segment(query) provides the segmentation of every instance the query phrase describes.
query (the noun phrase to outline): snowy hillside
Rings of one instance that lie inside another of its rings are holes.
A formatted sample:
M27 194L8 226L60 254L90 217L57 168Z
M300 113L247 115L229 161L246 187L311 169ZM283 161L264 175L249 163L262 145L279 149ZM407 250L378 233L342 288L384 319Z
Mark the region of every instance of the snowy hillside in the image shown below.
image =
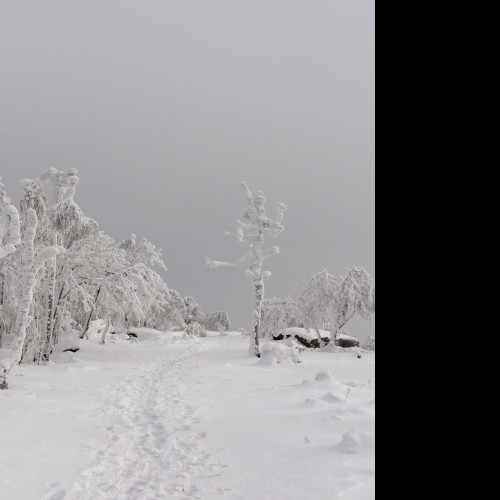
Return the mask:
M164 333L149 329L137 329L137 338L124 335L110 336L107 344L99 345L99 335L91 335L89 340L80 340L77 336L59 343L48 366L22 365L12 369L9 391L0 391L0 497L4 500L150 500L178 498L259 500L263 499L366 500L374 498L375 353L350 348L333 353L310 350L299 352L301 363L293 363L286 348L264 348L262 359L248 356L248 338L235 331L221 337L214 332L203 338L188 336L182 332Z

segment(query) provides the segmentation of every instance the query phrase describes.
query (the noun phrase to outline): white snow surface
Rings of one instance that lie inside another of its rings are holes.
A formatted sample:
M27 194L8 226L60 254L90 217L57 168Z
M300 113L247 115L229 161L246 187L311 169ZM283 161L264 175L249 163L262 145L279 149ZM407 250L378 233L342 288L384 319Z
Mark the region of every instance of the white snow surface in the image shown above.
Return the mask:
M106 345L100 345L97 333L88 340L68 339L61 343L51 362L45 366L24 365L14 368L9 379L9 390L0 391L0 499L5 500L149 500L176 498L249 500L278 499L373 500L375 496L375 352L355 349L339 352L301 351L299 364L291 357L282 357L276 362L269 362L269 356L259 359L248 356L248 338L235 331L223 336L215 333L203 338L189 337L182 332L160 332L149 329L136 329L137 339L123 335L109 335ZM70 347L80 347L78 352L61 352ZM268 355L281 350L266 348Z

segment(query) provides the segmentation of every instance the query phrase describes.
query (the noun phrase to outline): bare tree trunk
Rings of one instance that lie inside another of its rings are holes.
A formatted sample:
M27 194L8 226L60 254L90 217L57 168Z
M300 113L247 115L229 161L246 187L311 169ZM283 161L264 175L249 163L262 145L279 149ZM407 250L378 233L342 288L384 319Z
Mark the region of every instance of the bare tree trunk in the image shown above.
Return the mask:
M312 324L315 331L317 335L319 343L320 348L322 348L326 345L322 338L318 327L316 323L312 318L308 317ZM335 340L332 337L331 341Z
M94 312L96 304L100 294L102 286L100 286L97 290L93 305L89 314L84 328L81 334L80 333L80 338L82 339L86 337L88 340L88 332L92 316Z
M336 340L341 329L348 323L355 313L354 310L348 317L347 313L348 309L346 304L343 309L340 321L339 320L340 325L336 325L336 329L334 335Z
M254 279L254 287L255 307L253 313L253 332L251 338L250 350L250 354L259 358L261 357L260 352L259 341L261 326L261 322L262 304L264 296L264 281L262 277Z
M58 328L60 328L59 322L60 314L60 308L63 308L63 303L62 299L64 290L65 288L64 284L62 284L58 295L57 302L55 303L54 312L53 324L54 338L54 343L55 345L58 341Z
M55 336L55 332L54 328L55 322L55 300L56 278L56 264L57 266L56 256L49 258L47 264L48 283L47 302L46 330L45 335L45 343L43 355L43 359L48 360L52 353L54 344L58 342Z

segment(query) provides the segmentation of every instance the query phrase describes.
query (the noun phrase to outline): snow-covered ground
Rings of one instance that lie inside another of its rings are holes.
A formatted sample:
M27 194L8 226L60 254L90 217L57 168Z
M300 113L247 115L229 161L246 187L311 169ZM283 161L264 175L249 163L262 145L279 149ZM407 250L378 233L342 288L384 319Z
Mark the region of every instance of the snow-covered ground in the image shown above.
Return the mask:
M223 337L213 334L205 338L188 337L181 333L163 333L140 328L137 341L131 342L124 337L109 336L109 343L99 346L98 337L59 344L58 350L73 346L82 348L77 352L58 352L48 366L23 365L14 369L9 380L10 389L0 392L0 499L5 500L152 500L174 498L257 500L269 499L360 500L375 498L375 353L354 349L332 352L306 351L300 353L301 363L294 363L286 357L278 364L280 350L269 350L271 354L259 360L248 356L248 339L235 332Z

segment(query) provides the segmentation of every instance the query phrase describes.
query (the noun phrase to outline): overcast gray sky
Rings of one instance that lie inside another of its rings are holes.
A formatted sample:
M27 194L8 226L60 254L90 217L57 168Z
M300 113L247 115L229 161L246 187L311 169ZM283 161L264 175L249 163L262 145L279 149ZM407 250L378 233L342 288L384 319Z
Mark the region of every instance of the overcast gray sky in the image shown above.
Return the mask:
M274 275L266 281L266 296L297 296L308 278L325 268L335 275L343 275L354 264L375 275L375 211L374 52L375 0L43 0L0 0L0 175L16 203L20 198L19 180L35 177L51 166L59 170L79 169L80 182L75 199L87 215L99 221L100 228L119 241L133 232L162 248L167 267L166 282L184 295L193 295L204 311L228 310L234 327L249 326L251 310L251 283L237 268L210 269L204 265L204 255L227 261L239 256L241 249L222 233L232 230L246 207L239 181L246 181L252 190L263 190L271 214L277 201L286 203L285 233L268 243L279 245L282 253L267 260L267 267ZM375 325L357 322L351 334L367 334Z

